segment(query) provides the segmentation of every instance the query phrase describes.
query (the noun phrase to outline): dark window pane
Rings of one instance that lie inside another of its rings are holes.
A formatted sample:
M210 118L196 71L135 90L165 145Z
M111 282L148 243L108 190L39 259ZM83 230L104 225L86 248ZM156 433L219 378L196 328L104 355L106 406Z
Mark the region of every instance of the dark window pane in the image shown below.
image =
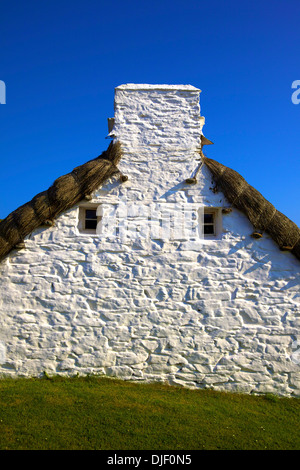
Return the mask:
M86 210L86 219L97 219L96 210Z
M85 229L95 229L96 231L97 225L97 219L95 220L86 220L85 223Z
M204 225L204 234L214 234L214 226L212 225Z
M214 221L214 215L212 214L206 213L208 214L204 214L204 223L213 223Z

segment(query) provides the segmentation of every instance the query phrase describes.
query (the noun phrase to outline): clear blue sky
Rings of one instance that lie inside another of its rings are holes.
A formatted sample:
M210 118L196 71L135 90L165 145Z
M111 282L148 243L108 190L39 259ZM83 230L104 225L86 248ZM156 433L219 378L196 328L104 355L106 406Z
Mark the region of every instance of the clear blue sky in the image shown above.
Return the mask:
M210 0L94 1L64 1L2 0L0 7L0 79L6 83L6 104L0 106L0 218L6 217L10 212L50 186L57 177L69 172L76 166L96 157L107 148L107 118L113 116L114 87L127 82L141 83L190 84L202 89L200 97L201 113L206 119L204 134L215 143L206 149L206 155L236 170L282 212L299 225L300 173L300 105L292 104L292 81L300 79L300 0Z

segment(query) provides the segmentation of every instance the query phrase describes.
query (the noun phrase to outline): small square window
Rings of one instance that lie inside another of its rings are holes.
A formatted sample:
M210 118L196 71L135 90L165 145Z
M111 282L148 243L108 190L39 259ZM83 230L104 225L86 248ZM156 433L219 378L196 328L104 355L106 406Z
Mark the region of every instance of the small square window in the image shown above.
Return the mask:
M216 207L201 207L198 212L199 216L199 231L200 237L210 239L218 239L221 237L222 229L222 218L221 209Z
M215 235L216 231L215 224L215 213L205 212L203 215L203 231L204 235Z
M96 205L92 205L87 207L81 206L79 208L79 219L78 228L81 233L85 233L94 234L98 233L98 225L101 220L102 220L102 216L99 215L99 207L95 206Z
M95 210L86 209L85 212L85 229L92 229L96 230L97 226L97 211Z

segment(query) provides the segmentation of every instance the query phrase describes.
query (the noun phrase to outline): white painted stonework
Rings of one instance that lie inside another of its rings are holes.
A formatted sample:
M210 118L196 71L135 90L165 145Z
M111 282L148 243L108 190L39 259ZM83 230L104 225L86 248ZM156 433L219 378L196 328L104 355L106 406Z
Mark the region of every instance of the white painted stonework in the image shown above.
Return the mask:
M251 238L253 228L245 215L236 210L224 215L221 209L229 205L222 194L212 192L211 174L205 165L200 168L200 141L204 119L200 115L199 98L200 90L190 86L122 85L115 90L115 124L110 136L122 143L123 157L118 168L129 178L124 184L115 176L95 192L89 204L98 205L101 217L97 234L80 233L79 228L79 206L86 206L84 201L58 217L54 227L38 229L25 239L26 249L14 250L0 265L0 372L2 376L39 376L45 372L50 375L102 374L131 380L160 381L194 387L250 393L271 393L294 396L300 396L300 331L299 286L300 262L290 253L282 252L274 242L266 236L258 240ZM217 235L205 240L199 229L203 207L217 208L219 218ZM196 185L189 185L184 181L198 170Z

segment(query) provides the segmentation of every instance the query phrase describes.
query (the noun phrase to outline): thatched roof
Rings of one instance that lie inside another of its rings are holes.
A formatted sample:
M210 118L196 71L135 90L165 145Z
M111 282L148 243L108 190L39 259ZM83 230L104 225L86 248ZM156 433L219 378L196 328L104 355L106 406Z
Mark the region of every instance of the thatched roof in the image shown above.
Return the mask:
M240 174L212 159L207 158L202 153L202 159L213 175L214 181L216 185L215 190L220 190L225 196L231 205L246 214L254 228L253 236L259 238L265 232L279 245L280 249L290 251L300 260L300 230L298 226L278 210L257 191L254 187L250 186Z
M117 166L121 157L121 148L120 143L111 143L107 150L98 157L76 168L72 172L57 179L49 189L37 195L29 202L20 207L7 216L4 220L0 221L0 262L14 248L21 244L26 236L40 226L48 226L52 224L54 219L64 211L69 209L82 200L86 198L110 177L119 173ZM245 213L254 227L253 236L260 237L265 232L269 234L281 249L290 251L300 260L300 230L297 225L281 213L254 188L247 183L243 177L233 170L215 161L204 156L201 151L202 159L212 173L217 188L223 192L230 204ZM126 181L127 177L121 174L121 181Z
M91 194L95 190L106 180L119 172L117 165L121 157L120 143L113 144L111 143L107 150L103 152L100 156L82 165L77 167L70 173L58 178L49 189L37 195L29 202L23 205L8 215L5 219L0 222L0 260L4 258L11 250L23 242L24 238L37 228L44 225L50 225L54 218L80 201Z

